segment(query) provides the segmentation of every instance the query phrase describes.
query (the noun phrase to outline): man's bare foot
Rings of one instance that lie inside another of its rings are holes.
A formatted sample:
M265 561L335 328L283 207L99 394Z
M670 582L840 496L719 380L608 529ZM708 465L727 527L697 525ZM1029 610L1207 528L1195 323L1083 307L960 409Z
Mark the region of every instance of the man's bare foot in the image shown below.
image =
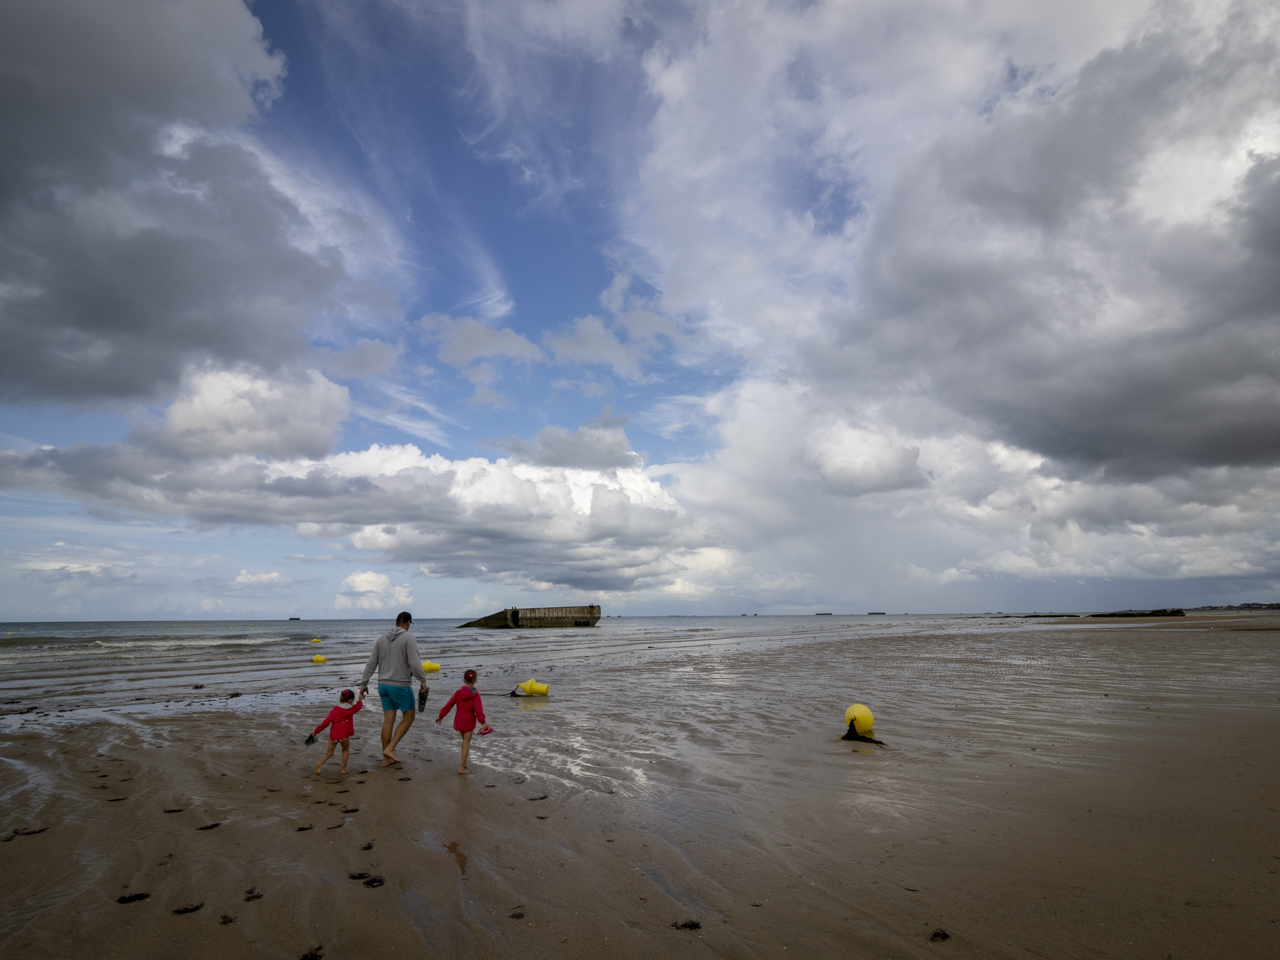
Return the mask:
M340 774L345 775L349 772L348 771L345 767L340 769Z
M465 768L461 768L458 772L460 776L461 775L466 775L470 773L469 769Z
M393 753L388 750L383 750L383 761L382 766L386 767L394 763L401 763Z
M315 773L317 776L321 775L322 769L322 764L318 763L315 768Z

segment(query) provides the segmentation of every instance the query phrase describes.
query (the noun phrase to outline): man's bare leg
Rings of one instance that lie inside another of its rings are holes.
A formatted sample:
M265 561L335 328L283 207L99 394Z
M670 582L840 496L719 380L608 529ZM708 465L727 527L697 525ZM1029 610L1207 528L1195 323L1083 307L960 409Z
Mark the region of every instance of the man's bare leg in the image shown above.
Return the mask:
M381 741L382 749L384 754L391 740L395 724L396 710L390 711L384 711L384 719L381 731Z
M384 738L383 761L383 767L391 764L400 762L394 753L394 749L404 736L413 723L416 716L416 711L405 711L400 722L396 728L388 743ZM388 728L384 723L384 735Z
M473 733L473 731L465 731L460 735L462 736L461 757L460 762L459 775L469 774L469 770L467 767L467 762L469 755L469 749Z

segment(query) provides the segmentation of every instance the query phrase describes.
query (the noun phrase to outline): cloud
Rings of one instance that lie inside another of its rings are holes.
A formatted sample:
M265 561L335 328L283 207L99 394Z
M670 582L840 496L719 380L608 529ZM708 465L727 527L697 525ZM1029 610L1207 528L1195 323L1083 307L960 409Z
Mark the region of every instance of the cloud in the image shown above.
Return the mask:
M259 590L283 589L292 586L295 581L276 572L257 574L250 573L247 569L241 569L238 575L227 585L234 590L240 590L244 589Z
M410 606L414 601L409 584L393 585L389 576L372 571L357 571L344 580L340 591L335 597L335 609L386 610L397 607L402 608Z
M63 494L101 509L141 516L186 517L203 526L259 525L291 527L305 537L346 537L357 549L374 551L391 561L414 564L430 575L508 582L561 584L585 590L626 590L642 582L661 582L680 570L681 557L708 544L715 533L687 517L675 500L630 457L617 450L619 431L603 426L586 430L563 446L545 442L539 447L562 459L609 456L624 463L607 469L472 458L458 461L424 454L414 446L381 446L314 459L274 460L244 454L216 461L187 459L131 443L0 454L0 488L36 488Z
M242 454L321 457L330 451L339 428L349 413L348 390L329 381L315 371L303 371L287 379L278 374L271 379L245 369L221 370L206 367L190 372L182 393L169 405L159 428L135 430L134 440L171 454L188 458L221 458Z
M454 318L441 314L430 314L422 318L419 325L427 335L439 343L438 354L442 362L460 369L478 359L501 357L527 362L537 362L545 359L541 349L509 328L495 329L471 317Z
M0 303L0 396L13 401L88 402L160 397L178 384L191 364L274 369L302 355L308 324L348 313L375 317L385 304L379 253L390 253L396 240L357 191L336 192L299 174L245 134L242 127L280 94L284 57L267 49L259 23L239 0L128 0L105 8L83 0L17 1L0 13L0 77L7 90L0 113L10 146L0 164Z
M555 425L546 427L536 435L532 442L524 442L514 438L508 439L502 443L515 462L555 467L566 467L589 470L636 469L643 466L643 459L633 450L623 429L612 421L607 410L600 422L586 424L574 432Z

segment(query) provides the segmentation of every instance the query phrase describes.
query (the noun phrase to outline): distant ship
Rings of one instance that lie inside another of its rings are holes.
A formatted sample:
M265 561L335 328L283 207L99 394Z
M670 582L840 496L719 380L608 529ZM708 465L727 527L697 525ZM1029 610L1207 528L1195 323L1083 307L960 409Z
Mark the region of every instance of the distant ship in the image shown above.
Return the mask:
M490 629L538 628L595 627L601 617L601 607L597 605L582 606L535 608L510 608L464 624L459 627Z

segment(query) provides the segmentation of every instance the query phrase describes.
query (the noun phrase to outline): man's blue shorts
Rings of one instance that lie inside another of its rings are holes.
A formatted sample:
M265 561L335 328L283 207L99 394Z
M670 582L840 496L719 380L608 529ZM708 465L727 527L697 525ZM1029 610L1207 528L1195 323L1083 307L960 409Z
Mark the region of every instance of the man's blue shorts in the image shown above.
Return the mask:
M383 710L388 711L400 710L406 713L414 711L416 707L414 695L411 687L379 684L378 690Z

